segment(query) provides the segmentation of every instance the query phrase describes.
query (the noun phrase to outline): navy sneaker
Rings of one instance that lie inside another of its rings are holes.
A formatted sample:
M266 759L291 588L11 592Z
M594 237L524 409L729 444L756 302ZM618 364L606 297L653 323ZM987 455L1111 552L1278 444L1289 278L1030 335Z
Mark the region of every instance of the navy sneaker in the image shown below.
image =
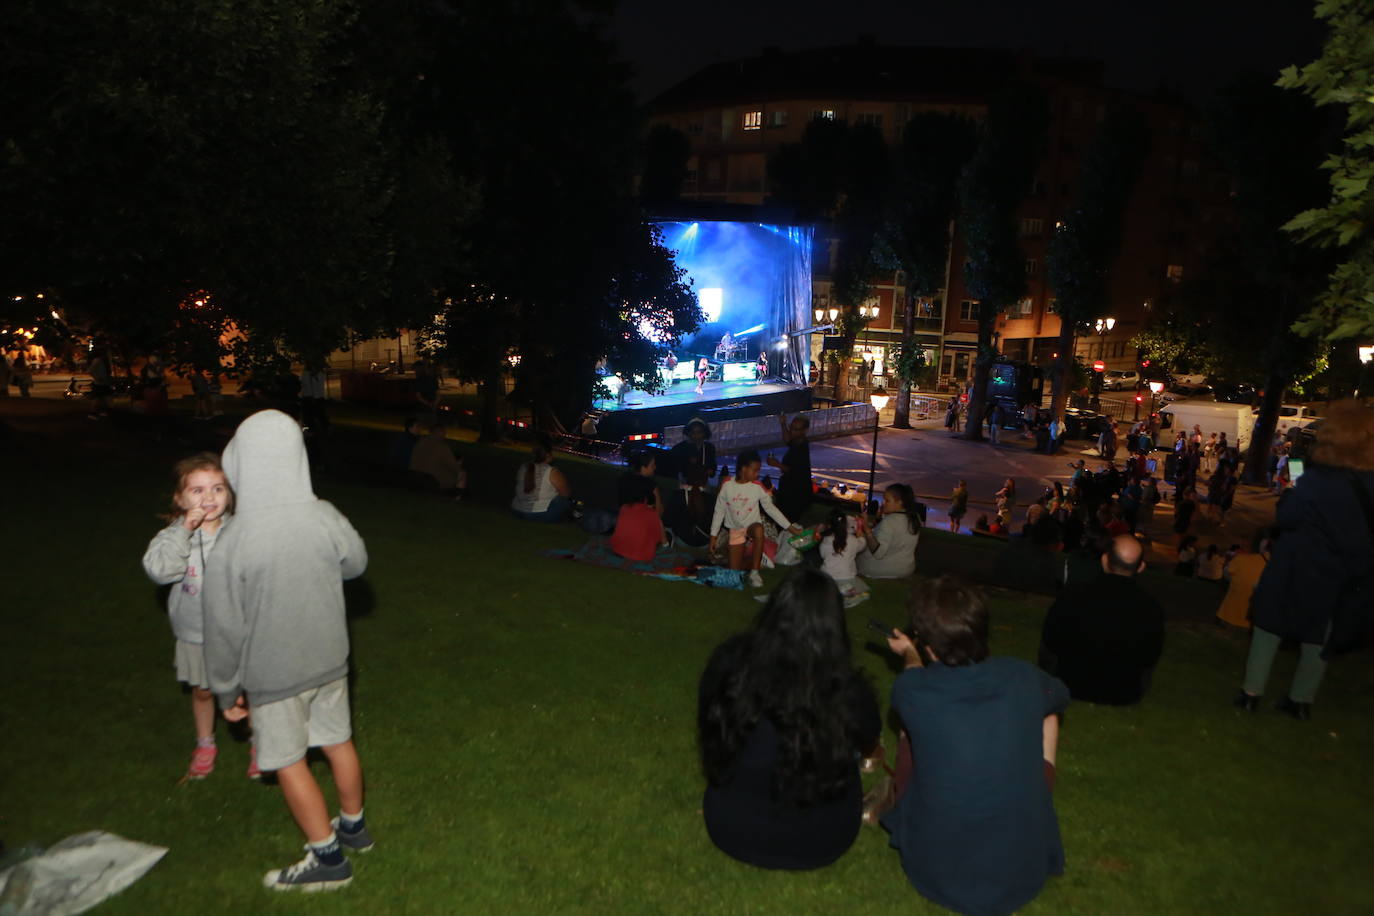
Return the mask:
M338 865L326 865L318 859L313 850L307 844L305 858L299 862L286 868L267 872L263 880L264 886L277 891L292 891L314 892L340 889L348 886L352 879L352 866L345 858Z
M374 842L367 830L365 820L359 823L351 830L341 822L341 818L336 817L330 822L341 845L355 852L364 853L369 851L374 847Z

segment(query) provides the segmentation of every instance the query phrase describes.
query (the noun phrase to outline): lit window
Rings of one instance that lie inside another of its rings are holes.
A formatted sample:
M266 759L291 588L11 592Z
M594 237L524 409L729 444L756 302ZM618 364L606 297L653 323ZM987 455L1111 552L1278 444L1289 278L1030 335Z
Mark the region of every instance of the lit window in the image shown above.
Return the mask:
M743 118L743 130L757 130L762 127L763 115L763 111L749 111L744 113Z
M1181 282L1183 275L1183 265L1168 265L1166 269L1166 278L1176 283Z
M812 111L812 120L830 120L832 121L836 119L836 112L832 109L816 109Z
M1033 312L1033 299L1028 297L1020 300L1009 310L1012 316L1030 316Z

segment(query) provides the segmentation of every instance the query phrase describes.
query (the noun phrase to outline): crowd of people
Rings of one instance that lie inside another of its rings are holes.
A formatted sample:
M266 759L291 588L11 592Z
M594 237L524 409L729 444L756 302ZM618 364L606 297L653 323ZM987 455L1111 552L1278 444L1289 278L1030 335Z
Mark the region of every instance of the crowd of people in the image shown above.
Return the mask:
M905 483L887 485L880 500L857 502L822 492L812 480L808 422L783 416L781 457L746 450L722 466L707 423L693 419L671 451L631 453L604 530L613 553L639 563L675 546L696 547L758 589L765 565L798 566L768 596L752 627L720 644L700 677L697 726L706 789L701 812L711 842L733 858L769 869L812 869L832 863L851 847L865 822L885 827L912 887L932 901L964 913L1006 913L1028 903L1065 864L1054 800L1060 723L1070 701L1118 706L1139 703L1148 695L1165 649L1165 610L1140 582L1148 541L1140 535L1163 498L1149 450L1130 441L1153 433L1132 428L1124 468L1109 458L1095 474L1075 460L1069 482L1049 484L1020 515L1014 477L990 495L995 510L972 527L1061 555L1061 587L1043 619L1037 664L991 653L989 611L980 589L954 576L914 580L925 509ZM150 542L143 565L152 581L168 586L176 678L190 687L195 744L185 778L203 779L216 769L215 713L252 728L249 778L273 771L307 845L305 859L263 877L274 890L345 887L353 875L345 851L364 852L374 845L363 816L362 772L349 721L342 582L365 571L367 550L347 519L313 494L304 425L328 423L305 409L299 419L265 409L242 422L222 457L204 453L177 463L169 522ZM1278 709L1305 720L1329 658L1354 640L1374 601L1374 429L1363 414L1352 413L1316 449L1299 487L1287 481L1274 528L1251 550L1200 544L1188 528L1199 511L1221 524L1234 491L1239 453L1222 438L1183 432L1173 458L1178 573L1217 584L1221 621L1253 630L1237 708L1257 710L1281 641L1299 640L1301 663ZM889 767L876 689L853 662L845 609L868 595L864 579L912 579L905 617L897 627L876 623L899 670L889 689L899 731ZM440 416L409 417L388 458L413 481L457 500L467 492L467 471ZM519 519L547 523L588 516L547 439L538 436L514 476L510 510ZM340 800L333 819L303 757L310 746L324 749ZM969 487L960 479L948 509L953 531L969 513ZM888 773L864 794L861 774L880 769Z

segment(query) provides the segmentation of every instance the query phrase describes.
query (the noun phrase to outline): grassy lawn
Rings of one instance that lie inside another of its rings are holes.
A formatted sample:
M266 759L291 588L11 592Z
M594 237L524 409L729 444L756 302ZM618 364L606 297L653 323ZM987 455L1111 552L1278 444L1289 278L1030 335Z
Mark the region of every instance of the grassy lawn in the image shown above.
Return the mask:
M316 488L349 516L366 541L372 558L365 580L351 591L355 731L368 779L367 815L378 848L356 862L356 881L346 892L318 897L280 897L258 887L261 872L299 859L299 838L277 790L244 779L248 748L220 736L220 768L206 781L177 787L193 744L188 702L173 681L171 634L155 590L138 564L166 500L166 475L177 446L148 442L130 429L40 413L51 408L0 406L20 436L6 451L8 594L0 615L0 839L11 848L98 828L171 848L163 862L99 913L267 912L471 913L940 912L909 887L883 832L867 829L840 863L815 873L773 874L736 863L709 844L698 813L703 784L694 752L695 682L712 648L757 612L752 595L642 578L546 558L540 552L581 543L577 529L519 523L502 511L518 454L467 444L476 499L459 505L368 483L345 461ZM1349 913L1374 911L1374 870L1370 866L1374 747L1366 715L1374 684L1367 653L1332 667L1311 723L1298 723L1270 712L1245 717L1228 706L1243 665L1245 639L1203 623L1172 626L1152 694L1139 709L1071 707L1063 730L1056 801L1069 865L1026 913ZM994 652L1033 659L1046 598L994 592ZM893 676L884 657L866 646L865 619L901 620L905 585L878 582L873 600L850 613L855 653L885 698ZM571 474L582 491L609 492L607 471L579 464ZM1295 657L1280 657L1271 695L1287 683Z

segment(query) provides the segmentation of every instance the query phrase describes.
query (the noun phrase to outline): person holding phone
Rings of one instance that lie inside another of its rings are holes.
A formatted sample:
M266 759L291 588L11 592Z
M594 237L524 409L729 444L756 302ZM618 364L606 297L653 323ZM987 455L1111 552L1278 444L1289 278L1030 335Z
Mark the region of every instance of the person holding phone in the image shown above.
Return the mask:
M892 705L901 717L904 733L898 756L896 805L880 817L911 883L925 898L962 913L1006 913L1020 908L1037 896L1049 875L1063 873L1064 857L1052 796L1060 716L1070 700L1067 686L1024 660L990 655L988 610L981 591L952 576L942 576L913 589L910 601L912 636L895 629L888 634L888 646L905 664L892 688Z

